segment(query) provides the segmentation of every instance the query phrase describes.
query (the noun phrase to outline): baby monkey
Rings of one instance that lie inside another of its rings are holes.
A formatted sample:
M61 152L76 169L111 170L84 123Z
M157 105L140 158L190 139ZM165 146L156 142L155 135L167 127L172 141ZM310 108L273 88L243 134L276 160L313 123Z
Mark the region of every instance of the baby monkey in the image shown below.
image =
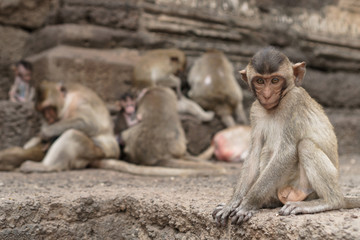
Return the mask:
M360 198L343 197L338 181L338 152L337 140L332 125L319 104L300 86L305 74L305 62L293 64L285 55L274 48L268 47L256 53L244 70L240 71L243 80L247 83L257 99L251 107L250 116L252 129L251 136L251 147L249 155L244 163L239 180L232 197L228 203L218 205L213 212L213 217L218 225L226 225L229 218L233 224L239 224L250 219L258 209L266 207L282 207L279 212L280 215L314 213L343 208L351 208L360 207Z

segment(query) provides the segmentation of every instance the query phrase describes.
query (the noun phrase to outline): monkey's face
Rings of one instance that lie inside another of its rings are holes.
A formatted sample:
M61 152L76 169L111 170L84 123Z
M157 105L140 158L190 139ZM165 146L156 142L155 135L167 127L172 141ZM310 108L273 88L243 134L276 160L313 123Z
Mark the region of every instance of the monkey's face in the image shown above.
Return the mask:
M49 124L53 123L53 122L57 121L58 117L58 112L62 109L64 102L64 98L65 90L63 90L63 86L60 85L52 82L43 82L37 87L36 92L36 109L40 112L41 112L44 117Z
M24 67L23 65L19 65L16 72L18 77L19 77L25 82L30 82L31 78L32 72Z
M279 103L282 97L282 93L285 88L286 80L282 76L276 75L257 75L251 79L251 83L255 92L255 94L260 103L265 109L269 110L275 108Z
M121 109L123 109L124 113L128 115L133 115L131 114L135 113L136 104L135 100L130 97L126 97L126 99L125 100L121 100L120 102L121 106Z
M58 120L57 111L55 107L49 106L45 108L41 111L44 117L48 124L52 124Z

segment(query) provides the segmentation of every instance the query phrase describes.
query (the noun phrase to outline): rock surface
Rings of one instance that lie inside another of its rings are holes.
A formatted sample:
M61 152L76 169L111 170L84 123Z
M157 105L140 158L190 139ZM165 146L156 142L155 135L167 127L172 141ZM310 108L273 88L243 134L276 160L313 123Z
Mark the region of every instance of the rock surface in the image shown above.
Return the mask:
M40 174L0 173L0 239L7 239L142 239L330 239L360 239L360 209L338 210L315 214L292 216L277 216L277 209L265 209L260 211L249 221L238 227L224 228L217 228L211 217L212 210L218 203L227 201L230 197L236 180L240 165L228 165L229 173L223 176L176 178L142 177L109 171L92 169L57 173ZM343 156L341 164L341 184L344 194L360 197L360 180L358 172L360 156Z
M8 101L0 101L0 150L8 147L15 146L23 146L30 138L34 136L39 132L40 120L39 116L34 110L33 104L25 104L15 103Z

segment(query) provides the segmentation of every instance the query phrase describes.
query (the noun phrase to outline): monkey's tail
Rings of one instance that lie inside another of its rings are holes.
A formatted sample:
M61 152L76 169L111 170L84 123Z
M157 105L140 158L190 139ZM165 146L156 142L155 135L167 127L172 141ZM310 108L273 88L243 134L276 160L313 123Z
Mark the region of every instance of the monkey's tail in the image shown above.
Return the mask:
M208 169L207 170L201 169L191 169L171 168L165 167L145 166L141 166L129 163L121 160L109 159L105 159L101 160L95 161L89 166L96 168L112 170L138 175L147 176L204 176L224 174L224 172L216 170Z
M349 208L347 209L354 208L360 208L360 197L344 197L345 203L345 208Z
M210 160L213 154L214 154L215 148L212 143L205 151L201 153L197 156L196 157L201 159Z

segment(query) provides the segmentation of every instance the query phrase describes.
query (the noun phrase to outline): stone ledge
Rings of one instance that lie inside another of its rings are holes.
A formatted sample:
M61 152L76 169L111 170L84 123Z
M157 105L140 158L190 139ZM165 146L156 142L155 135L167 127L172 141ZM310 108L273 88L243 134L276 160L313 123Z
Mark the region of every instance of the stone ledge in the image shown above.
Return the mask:
M65 239L230 239L300 239L358 239L360 235L360 209L332 211L318 214L292 216L286 217L276 215L277 211L268 209L262 210L248 222L239 227L223 228L216 227L210 215L214 206L229 199L232 191L232 187L236 180L239 165L232 165L229 175L218 177L184 178L167 178L139 177L111 171L89 169L87 170L45 174L1 173L0 178L0 239L32 239L45 238L54 239L58 238ZM342 174L341 182L345 193L353 195L360 195L360 178L355 170L360 164L360 156L346 156L343 163Z

